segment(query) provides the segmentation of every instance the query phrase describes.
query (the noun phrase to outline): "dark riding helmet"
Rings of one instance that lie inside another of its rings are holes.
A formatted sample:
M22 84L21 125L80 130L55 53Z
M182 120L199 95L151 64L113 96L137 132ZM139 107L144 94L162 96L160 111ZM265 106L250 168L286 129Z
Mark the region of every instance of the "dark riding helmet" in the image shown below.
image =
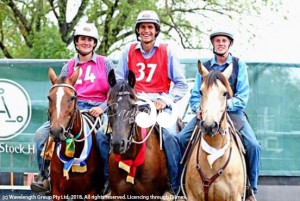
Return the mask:
M228 28L224 27L223 28L219 28L212 31L210 35L210 40L212 41L215 36L224 36L228 37L231 41L232 43L234 40L234 36L233 32Z
M157 37L160 31L160 20L156 12L155 12L151 10L146 10L139 13L136 22L135 31L137 39L138 41L139 36L138 31L137 31L141 23L147 22L154 23L155 27L158 32L155 36L156 37Z

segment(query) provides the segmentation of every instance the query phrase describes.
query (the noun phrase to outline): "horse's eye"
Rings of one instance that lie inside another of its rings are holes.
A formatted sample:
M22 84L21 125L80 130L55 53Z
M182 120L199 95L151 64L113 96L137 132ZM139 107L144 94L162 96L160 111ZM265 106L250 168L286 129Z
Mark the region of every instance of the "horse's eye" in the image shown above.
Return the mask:
M70 100L73 101L78 97L76 96L72 96Z
M51 100L50 96L47 96L48 101L51 102Z
M228 92L224 92L223 97L224 95L224 97L229 95L229 93Z
M199 91L201 96L203 95L202 90Z

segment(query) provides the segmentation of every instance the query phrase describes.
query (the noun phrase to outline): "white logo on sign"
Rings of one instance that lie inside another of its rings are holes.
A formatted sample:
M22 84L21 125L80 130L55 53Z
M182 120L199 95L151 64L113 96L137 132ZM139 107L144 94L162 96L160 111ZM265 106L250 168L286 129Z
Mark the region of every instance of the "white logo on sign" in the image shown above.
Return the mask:
M16 136L22 132L28 125L30 121L31 117L31 105L30 98L28 94L22 86L15 82L10 80L4 79L0 79L0 129L1 127L0 134L0 140L5 140L10 139Z

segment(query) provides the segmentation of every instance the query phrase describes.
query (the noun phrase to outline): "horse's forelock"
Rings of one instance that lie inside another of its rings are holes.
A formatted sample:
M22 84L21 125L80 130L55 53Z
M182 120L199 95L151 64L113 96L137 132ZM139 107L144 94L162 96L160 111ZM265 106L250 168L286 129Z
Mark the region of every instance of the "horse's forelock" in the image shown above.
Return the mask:
M231 88L229 82L221 72L216 70L214 70L212 71L203 79L206 85L205 85L207 88L208 89L214 85L215 84L217 84L217 80L218 80L224 85L228 92L231 98L233 93Z
M61 84L66 83L67 77L68 76L60 76L57 81L57 84Z
M124 80L120 81L118 81L110 90L108 97L108 100L111 104L111 102L115 102L119 92L124 92L126 91L130 93L135 101L137 100L137 98L135 93L131 86L129 86L129 84Z

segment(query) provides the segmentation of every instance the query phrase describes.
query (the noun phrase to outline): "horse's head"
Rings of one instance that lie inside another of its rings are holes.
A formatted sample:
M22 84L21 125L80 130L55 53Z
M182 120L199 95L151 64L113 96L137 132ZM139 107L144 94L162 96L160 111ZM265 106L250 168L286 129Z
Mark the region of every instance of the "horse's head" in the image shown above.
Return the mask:
M129 148L132 141L134 131L135 121L135 116L138 110L136 104L137 98L133 88L135 84L135 75L130 70L128 77L128 82L124 80L120 81L116 81L115 75L113 69L109 73L108 80L111 87L108 97L108 103L109 107L108 112L109 123L112 129L112 137L111 142L114 153L121 154L125 153Z
M224 72L216 71L214 70L210 72L202 65L200 61L198 61L198 70L201 75L203 79L201 87L200 86L201 101L200 105L202 118L200 122L200 127L203 133L212 136L219 132L221 128L226 128L226 115L227 99L232 96L232 91L228 79L230 77L232 70L232 63L227 67Z
M50 134L56 141L60 141L64 140L66 136L69 132L72 127L76 115L77 99L76 89L75 91L74 85L79 75L79 70L76 70L73 75L69 78L65 77L57 77L53 69L49 68L48 74L51 81L53 85L50 90L48 95L49 105L48 111L49 115L50 125Z

